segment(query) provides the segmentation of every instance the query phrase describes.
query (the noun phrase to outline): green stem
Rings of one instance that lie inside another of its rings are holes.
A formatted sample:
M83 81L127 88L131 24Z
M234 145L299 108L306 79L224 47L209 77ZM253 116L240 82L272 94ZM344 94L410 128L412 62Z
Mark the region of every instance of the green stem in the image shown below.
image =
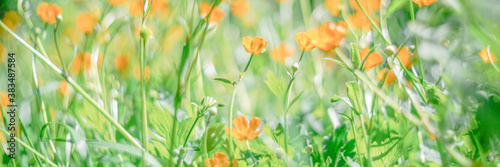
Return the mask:
M256 158L254 157L252 152L251 149L250 145L248 140L246 140L246 143L248 151L255 165L256 161Z
M48 164L52 166L57 167L57 165L53 162L31 147L25 143L19 138L18 137L14 137L15 141L20 144L25 148L30 151L37 156L48 163ZM3 128L0 128L1 132L2 131L7 135L9 135L9 132ZM3 22L2 23L3 25Z
M0 27L1 27L5 30L23 45L33 53L36 55L39 60L49 66L53 71L64 79L78 92L89 102L103 115L104 115L106 119L112 123L112 125L116 127L119 131L119 132L123 134L126 139L130 141L133 145L141 149L142 149L141 145L117 122L113 119L111 115L105 110L88 94L70 77L63 74L62 71L49 60L41 54L11 30L1 21L0 22Z
M420 78L420 82L422 86L425 78L424 75L424 72L421 61L420 56L419 57L417 53L417 59L421 77ZM413 4L412 0L407 0L409 1L410 9L410 14L412 22L415 22L415 17ZM414 39L415 47L415 53L419 52L418 51L418 45L417 38L415 35Z
M234 103L236 92L236 84L233 85L233 90L231 98L228 119L229 134L228 138L229 142L229 155L230 157L234 157L233 154L233 146L232 131L232 127L233 113Z
M254 56L254 54L252 53L250 58L243 72L246 72Z
M55 45L58 55L61 65L65 74L68 75L68 73L67 69L64 64L60 51L59 46L58 48L57 35L56 36L57 32L59 25L58 26L59 22L60 21L58 21L55 26L54 31L54 41Z
M201 117L198 116L195 120L195 121L192 125L188 133L183 145L183 149L185 147L190 137L191 133L195 126L198 121Z
M205 134L203 135L205 135L204 144L205 145L204 148L204 155L207 156L203 158L206 159L209 157L208 152L208 135L209 125L211 117L211 115L210 115L207 121L205 126L206 126L205 130Z
M386 44L389 45L392 43L387 39L386 38L380 29L374 22L372 19L365 10L360 4L358 0L356 0L356 2L364 14L369 20L372 25L377 31L381 36Z
M147 151L148 145L148 126L147 109L146 92L145 75L144 71L145 67L146 47L146 39L142 38L141 39L141 48L140 63L141 89L141 100L142 104L141 121L141 128L142 142L144 150Z
M367 154L367 158L369 161L368 167L369 166L373 166L373 165L370 149L370 139L369 135L366 130L364 121L363 114L360 114L359 117L361 125L364 135L364 137L366 142Z

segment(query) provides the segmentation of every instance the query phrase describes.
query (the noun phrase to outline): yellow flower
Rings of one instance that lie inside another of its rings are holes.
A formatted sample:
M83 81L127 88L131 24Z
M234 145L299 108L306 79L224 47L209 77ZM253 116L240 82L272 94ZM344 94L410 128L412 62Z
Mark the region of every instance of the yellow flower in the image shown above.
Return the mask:
M336 47L340 46L340 43L347 33L347 30L345 22L340 22L336 24L332 22L328 22L321 26L319 30L315 29L310 29L307 33L308 35L312 40L313 45L317 48L325 52L330 50Z
M62 35L66 41L67 39L71 45L78 45L80 40L80 36L77 32L76 28L72 27L67 27L63 30L62 34L63 33Z
M7 11L5 14L3 19L2 20L7 27L13 31L15 31L17 28L19 24L22 20L21 16L15 11ZM4 30L2 29L0 32L1 32Z
M267 46L268 42L266 41L261 37L255 37L252 39L251 37L247 36L243 38L242 43L247 52L256 55L258 55L266 51L265 46Z
M292 55L293 55L293 48L285 43L281 43L280 45L272 49L271 48L270 54L271 56L275 61L283 63L285 59L286 58Z
M255 117L251 118L250 123L249 125L247 118L245 116L241 116L236 118L233 121L235 128L231 128L232 134L233 137L240 141L247 140L249 141L255 138L259 135L262 130L263 129L256 131L259 126L261 122L260 118ZM228 135L229 133L229 127L226 127L225 131Z
M60 81L59 83L59 87L58 92L59 92L61 96L65 96L69 91L70 87L69 83L66 81Z
M230 166L234 167L238 167L238 164L236 159L234 159L231 161L227 161L227 156L225 153L221 152L217 152L213 154L213 159L209 158L205 161L205 167L230 167Z
M484 62L489 63L493 62L493 63L497 62L497 58L496 57L492 52L487 52L489 51L485 48L484 48L477 54L479 54ZM491 61L490 59L491 56Z
M396 76L392 70L390 70L386 77L385 81L384 83L389 86L393 84L396 80L397 79ZM379 82L384 79L385 76L387 72L387 68L386 70L385 68L380 71L379 72L376 77L377 81Z
M211 5L207 3L203 2L200 7L200 14L202 18L204 18L210 13L211 9L212 11L209 17L209 22L212 23L217 23L221 21L225 16L225 13L222 11L216 6L212 9L212 5Z
M312 50L315 46L312 43L312 39L307 35L309 34L305 33L300 32L296 34L295 37L299 47L299 50L303 50L308 51Z
M70 73L71 72L74 74L79 74L82 68L82 64L84 70L89 70L91 67L91 55L87 51L76 56L74 60L70 69ZM97 62L98 68L102 63L102 57L101 52L98 56L98 58Z
M81 31L87 34L91 34L95 25L97 24L97 21L91 14L87 13L83 13L79 15L76 22L77 28Z
M232 1L230 6L231 14L235 16L240 18L244 18L248 13L249 9L249 5L247 1L245 0L236 0Z
M120 72L125 72L129 65L129 61L127 55L123 54L123 55L115 57L115 65L116 69Z
M140 65L138 64L134 67L133 71L133 75L136 80L139 81L141 80L140 69ZM150 77L150 71L148 66L145 66L144 71L144 77L146 82L148 82Z
M325 0L325 5L326 7L333 16L339 16L339 10L340 12L339 8L340 0Z
M419 5L419 7L423 7L424 5L428 6L436 2L438 0L412 0L413 2Z
M378 11L380 8L380 0L358 0L358 1L361 6L367 13L372 12ZM359 12L362 12L357 3L356 0L350 0L349 2L352 9L353 9Z
M119 6L127 2L129 0L108 0L109 3L115 6Z
M364 63L363 68L366 70L364 71L368 71L372 69L376 66L381 64L383 61L383 57L379 54L380 53L374 52L370 54ZM367 56L370 51L370 49L368 48L363 48L360 53L361 59L362 60L364 60L366 56Z
M63 11L58 5L50 3L42 2L37 8L37 14L41 19L42 21L50 24L54 24L56 21L57 16L60 14L62 14Z

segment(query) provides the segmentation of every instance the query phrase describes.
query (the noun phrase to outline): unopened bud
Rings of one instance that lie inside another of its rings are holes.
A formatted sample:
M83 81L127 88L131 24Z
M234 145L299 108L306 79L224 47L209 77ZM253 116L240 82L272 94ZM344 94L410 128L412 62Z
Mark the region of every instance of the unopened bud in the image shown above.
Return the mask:
M41 34L41 29L38 27L35 28L35 33L37 36Z
M384 49L384 53L387 55L391 56L391 55L395 54L397 47L394 45L390 45L388 46Z
M144 25L141 27L141 29L140 36L145 39L149 39L152 35L152 31L148 26Z
M62 22L63 21L63 17L62 14L58 14L56 19L57 19L58 22Z
M310 154L313 153L314 150L312 145L308 145L306 148L306 152Z
M217 107L213 106L214 107L209 108L209 111L210 115L214 116L217 115L218 111L217 112Z
M295 72L299 70L299 64L298 63L294 63L292 66L292 71Z

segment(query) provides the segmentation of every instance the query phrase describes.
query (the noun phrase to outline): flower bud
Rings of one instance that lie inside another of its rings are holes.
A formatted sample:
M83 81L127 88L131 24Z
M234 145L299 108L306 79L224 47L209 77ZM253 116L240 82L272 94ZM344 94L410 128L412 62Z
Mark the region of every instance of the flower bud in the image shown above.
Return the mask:
M140 36L145 39L150 39L148 38L152 37L152 31L148 26L144 25L141 27Z
M306 152L310 154L313 153L314 150L312 145L308 145L306 148Z
M56 18L58 22L62 22L63 20L63 16L60 14L58 14Z
M299 70L299 64L298 63L294 63L292 66L292 71L295 72Z
M35 33L37 36L41 34L41 29L38 27L35 28Z
M217 112L217 107L213 106L214 107L209 108L209 111L210 115L214 116L217 115L218 111Z
M390 45L388 46L384 49L384 53L387 55L391 56L391 55L395 54L397 47L394 45Z

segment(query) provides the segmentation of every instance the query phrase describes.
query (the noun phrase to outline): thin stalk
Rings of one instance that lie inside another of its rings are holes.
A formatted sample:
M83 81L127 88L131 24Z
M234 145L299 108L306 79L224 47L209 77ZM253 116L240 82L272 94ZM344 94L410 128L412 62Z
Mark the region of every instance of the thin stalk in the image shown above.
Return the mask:
M228 120L229 134L228 138L229 142L229 155L230 157L234 157L233 154L233 146L232 131L232 127L233 113L234 103L236 92L236 84L233 85L233 90L231 98L229 111Z
M54 41L55 45L58 55L61 65L65 74L68 75L68 71L64 64L60 51L59 46L58 48L57 36L57 32L59 25L59 21L57 21L57 22L54 29Z
M246 143L248 151L255 165L256 161L256 158L254 157L252 152L251 149L250 145L248 140L246 140Z
M183 149L185 147L190 137L192 131L196 125L196 124L201 117L198 116L195 120L195 121L192 125L188 133L183 145Z
M424 73L420 57L419 57L417 53L417 59L421 77L420 78L420 82L422 86L425 78L424 75ZM409 1L410 9L410 14L412 22L415 22L415 17L413 4L412 0L407 0ZM415 53L419 52L418 51L418 43L416 35L414 38L415 49Z
M206 123L205 133L204 136L205 134L204 145L205 145L204 150L204 156L207 156L203 159L207 159L209 157L208 152L208 135L209 125L211 117L211 116L210 114Z
M16 39L18 41L33 53L35 54L40 61L47 65L57 74L64 79L78 92L89 102L103 115L104 115L106 119L112 123L112 125L116 127L119 131L119 132L123 134L126 139L130 141L133 145L141 149L142 149L141 145L133 138L133 136L128 133L119 123L115 121L109 113L100 106L98 102L97 102L87 93L70 77L63 74L61 70L39 52L13 32L1 21L0 22L0 26Z
M369 135L366 130L364 121L363 114L359 114L359 117L361 125L364 135L364 137L366 142L367 154L367 158L369 161L369 162L368 166L373 166L372 157L371 158L370 147L370 139Z
M380 29L374 22L367 12L365 10L360 4L358 0L356 0L356 2L364 14L369 20L372 25L377 31L381 36L386 44L389 45L392 43L387 39L386 38Z

